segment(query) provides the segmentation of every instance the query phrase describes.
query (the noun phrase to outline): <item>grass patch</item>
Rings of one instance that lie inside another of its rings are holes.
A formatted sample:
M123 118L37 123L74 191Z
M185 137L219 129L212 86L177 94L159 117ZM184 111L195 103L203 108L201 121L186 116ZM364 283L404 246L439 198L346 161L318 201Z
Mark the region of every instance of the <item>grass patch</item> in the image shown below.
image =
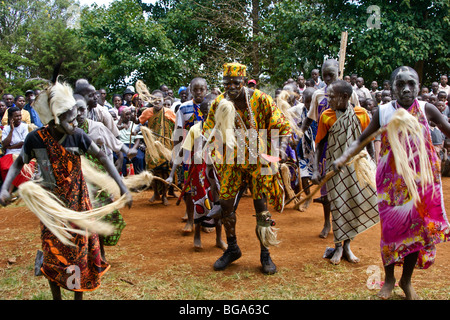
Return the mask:
M300 274L281 268L277 274L269 276L265 276L254 270L245 270L231 274L222 272L207 271L201 276L193 274L191 265L174 265L163 271L148 275L139 273L137 269L133 269L133 263L122 265L122 269L127 269L126 274L112 267L103 278L101 288L93 292L89 292L84 295L85 300L369 300L376 299L377 290L369 290L365 285L365 269L343 264L334 267L325 261L317 264L305 264ZM27 264L0 269L0 299L5 300L51 300L51 295L47 280L43 277L35 277L33 273L33 264ZM426 300L446 300L450 298L450 287L430 287L416 290L421 297ZM400 288L396 288L392 300L403 300L403 293ZM69 300L73 298L73 293L62 289L63 298Z

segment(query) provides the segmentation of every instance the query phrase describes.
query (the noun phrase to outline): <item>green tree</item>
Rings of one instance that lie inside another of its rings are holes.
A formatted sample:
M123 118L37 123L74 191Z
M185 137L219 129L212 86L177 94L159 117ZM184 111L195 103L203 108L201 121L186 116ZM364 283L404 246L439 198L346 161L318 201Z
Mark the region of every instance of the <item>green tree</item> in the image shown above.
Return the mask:
M160 0L153 4L143 6L165 29L168 35L186 62L183 72L186 82L195 76L205 77L211 85L220 85L222 65L227 62L237 61L247 65L249 77L260 78L263 55L261 55L261 46L258 37L260 30L261 21L267 16L269 7L272 1L262 0L171 0Z
M276 4L270 18L266 21L264 28L268 49L268 68L271 72L272 80L279 83L292 75L302 72L308 77L312 69L320 67L325 57L339 58L340 37L342 31L348 31L348 42L344 74L356 73L363 76L367 81L388 79L392 71L400 65L408 65L416 68L423 83L427 85L436 80L440 72L448 72L450 65L450 59L448 42L449 36L449 17L450 3L446 0L442 1L410 0L396 0L384 1L376 0L346 1L340 0L300 1L286 0ZM379 6L379 27L372 23L370 6Z
M0 91L7 91L15 94L22 93L27 89L33 89L44 85L45 81L50 78L55 63L64 56L65 60L62 70L62 75L68 81L72 82L76 79L86 75L90 70L91 62L86 59L85 49L79 39L76 30L68 27L68 22L73 16L74 12L73 8L77 8L72 0L56 0L52 1L34 0L29 1L19 0L15 1L2 1L0 7Z
M163 27L155 22L152 18L144 14L140 1L125 0L112 2L109 7L99 7L95 5L82 11L80 35L92 58L98 65L98 71L92 75L92 83L97 87L108 87L115 90L134 84L137 80L143 80L150 90L158 88L162 83L175 84L179 82L180 74L183 69L183 62L173 44L167 36Z

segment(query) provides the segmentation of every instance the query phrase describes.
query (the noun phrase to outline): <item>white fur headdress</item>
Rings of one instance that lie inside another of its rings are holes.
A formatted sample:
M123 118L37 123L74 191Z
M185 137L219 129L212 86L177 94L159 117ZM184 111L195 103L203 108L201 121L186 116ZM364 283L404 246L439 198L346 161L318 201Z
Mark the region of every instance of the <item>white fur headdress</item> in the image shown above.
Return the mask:
M64 113L70 110L75 106L76 102L73 96L73 89L66 83L60 83L58 80L58 75L61 64L60 62L55 68L52 78L48 87L39 94L34 103L33 107L39 115L41 122L45 125L54 119L56 124L59 124L59 116Z

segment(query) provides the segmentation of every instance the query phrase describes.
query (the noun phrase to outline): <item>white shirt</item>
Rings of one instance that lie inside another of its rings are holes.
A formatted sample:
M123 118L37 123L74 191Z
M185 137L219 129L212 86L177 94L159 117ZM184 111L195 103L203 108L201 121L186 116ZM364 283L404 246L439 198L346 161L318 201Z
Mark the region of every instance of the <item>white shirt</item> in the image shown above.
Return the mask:
M366 98L367 99L372 99L372 95L369 90L364 86L360 87L362 88L358 88L358 87L354 90L357 94L362 96Z
M396 105L396 101L394 100L390 102L389 103L380 105L378 111L379 109L379 117L380 127L382 127L388 124L391 119L391 118L397 109L394 106ZM425 108L426 102L425 101L417 101L419 102L419 106L423 113L426 118L426 116Z
M22 122L21 123L18 127L15 127L13 131L11 140L10 145L13 145L24 141L28 133L28 126L26 123ZM11 129L10 125L6 125L3 130L2 133L2 144L4 143L3 142L9 134ZM6 149L6 151L5 155L10 154L20 154L21 150L21 148L17 148L19 149Z
M192 116L195 108L199 108L199 105L194 105L196 104L192 101L194 100L191 100L187 101L182 104L181 105L176 114L176 124L175 122L176 127L184 128L185 124ZM205 117L208 115L202 115ZM201 118L197 120L201 121ZM198 113L199 110L196 112Z
M447 93L447 96L450 95L450 86L448 85L447 85L444 87L440 84L439 83L438 92L441 91L443 91Z

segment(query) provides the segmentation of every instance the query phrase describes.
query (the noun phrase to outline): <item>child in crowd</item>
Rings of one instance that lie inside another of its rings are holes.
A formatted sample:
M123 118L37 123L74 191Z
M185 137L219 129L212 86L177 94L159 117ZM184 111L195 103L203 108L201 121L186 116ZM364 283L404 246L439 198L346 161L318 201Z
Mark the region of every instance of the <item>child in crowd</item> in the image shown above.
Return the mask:
M359 259L350 250L350 243L357 235L378 223L379 219L376 201L376 190L370 185L359 181L354 165L344 166L339 172L326 182L328 199L330 203L335 249L330 261L334 264L339 264L343 256L352 263L359 263ZM360 136L361 132L369 125L370 119L368 112L363 108L349 103L352 93L352 86L343 80L337 80L328 87L328 92L330 109L325 110L320 116L316 140L317 151L312 181L317 184L323 177L318 171L321 153L327 143L326 153L327 173L332 166L335 159L339 158L347 147ZM367 148L370 154L373 155L372 144L368 144Z

